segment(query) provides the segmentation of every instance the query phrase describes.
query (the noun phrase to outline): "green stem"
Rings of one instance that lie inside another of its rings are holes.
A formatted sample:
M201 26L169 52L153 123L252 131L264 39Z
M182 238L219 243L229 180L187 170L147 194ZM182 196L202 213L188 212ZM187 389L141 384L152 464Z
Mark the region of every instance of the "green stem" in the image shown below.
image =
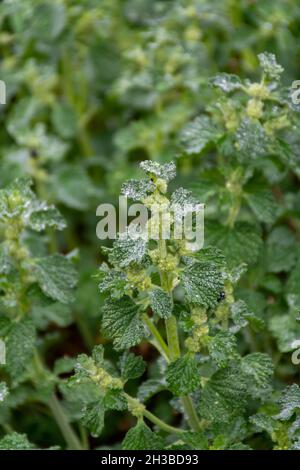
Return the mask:
M201 426L197 413L195 409L194 404L190 396L185 396L181 398L181 400L183 405L190 425L193 430L197 432L198 432L202 431Z
M141 414L154 424L161 428L163 430L169 433L182 434L186 432L186 431L179 428L176 428L170 425L169 425L160 419L149 411L145 409L141 410ZM135 398L132 397L126 393L123 394L126 398L128 402L128 404L134 407L139 406L141 405L139 401Z
M165 320L166 329L167 333L167 338L170 355L171 360L173 361L180 357L180 349L178 333L177 322L176 317L172 315L171 317Z
M57 397L53 394L48 401L48 405L52 413L63 436L70 450L83 450L79 440L69 423L67 418L63 410Z
M155 344L157 348L165 358L169 363L170 361L170 352L167 345L154 324L148 316L147 314L143 314L142 318L155 340Z
M56 422L70 450L83 450L83 449L78 438L70 424L60 403L54 392L48 401L48 406L51 411ZM33 358L33 363L35 367L37 373L41 378L45 376L46 372L45 367L41 359L37 350L35 350Z

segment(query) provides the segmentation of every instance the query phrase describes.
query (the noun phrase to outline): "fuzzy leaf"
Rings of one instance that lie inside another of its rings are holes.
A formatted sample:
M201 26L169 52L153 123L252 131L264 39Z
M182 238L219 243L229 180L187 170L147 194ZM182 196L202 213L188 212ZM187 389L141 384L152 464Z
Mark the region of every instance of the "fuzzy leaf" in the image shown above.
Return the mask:
M244 195L247 202L249 206L252 210L256 217L262 222L272 224L276 219L278 211L278 207L273 196L271 192L266 189L252 188L251 190L249 189Z
M274 54L267 52L266 52L259 54L258 57L260 64L260 65L268 78L279 80L280 76L284 70L282 66L278 64L276 60L276 56Z
M82 412L82 416L81 420L82 424L88 428L90 432L93 437L98 437L100 436L104 426L105 409L103 401L99 398L96 402L90 403L85 406Z
M183 130L181 134L181 144L184 150L188 154L197 154L201 152L209 145L218 141L222 137L222 133L220 131L211 121L207 116L200 116L186 126Z
M282 271L287 272L291 270L295 263L296 259L296 241L294 236L292 232L286 227L281 226L275 228L270 234L267 241L266 248L266 256L267 268L269 272L277 273Z
M177 359L168 366L166 374L166 379L168 387L175 395L179 396L183 396L196 390L199 385L200 381L200 375L199 364L193 356L187 354L182 357Z
M66 226L65 220L59 212L54 206L47 206L44 204L40 204L30 215L28 222L31 229L39 232L44 230L49 227L49 228L53 228L57 230L63 230Z
M31 360L34 350L36 338L36 331L33 322L27 317L18 322L12 324L5 342L6 344L6 366L13 380L14 384L18 384L22 379L24 373Z
M247 386L238 366L231 366L231 367L217 371L209 380L204 387L200 400L199 409L201 416L213 422L227 422L243 413L245 407L247 402Z
M140 163L140 165L141 169L147 173L150 177L155 177L160 178L168 182L175 178L176 174L176 167L174 163L172 162L161 165L158 163L150 160L146 160Z
M128 283L126 276L123 272L114 269L110 269L105 263L102 263L95 277L99 282L98 286L101 293L109 293L112 297L117 299L122 297L124 295L126 287Z
M220 332L215 335L212 339L208 346L209 353L211 358L216 365L220 368L226 367L231 360L237 355L237 348L236 339L234 335L228 332Z
M151 398L156 394L166 389L166 385L163 379L149 379L141 384L138 391L138 399L143 402L145 402Z
M29 442L27 436L24 434L19 434L15 432L12 433L7 435L1 439L0 440L0 450L30 450L34 449L35 446Z
M243 300L238 300L231 305L231 317L235 325L229 329L234 333L238 332L242 328L243 328L249 324L256 329L261 329L264 325L263 320L258 317L248 306Z
M72 302L74 299L73 290L77 283L77 273L71 261L61 255L56 254L43 258L38 258L34 260L34 267L36 274L36 279L45 295L53 299L66 304Z
M219 74L213 78L212 82L215 86L219 88L226 93L229 93L233 91L241 88L242 84L240 78L236 75L224 73L220 74Z
M200 305L206 308L217 306L219 295L223 288L223 281L221 273L215 265L208 263L195 263L191 266L188 266L181 274L181 278L187 301L190 303Z
M159 450L163 448L163 442L161 438L156 433L152 432L148 426L142 421L139 421L136 426L130 429L126 435L124 440L122 444L122 450Z
M122 378L126 381L130 379L134 379L138 378L143 374L145 370L146 364L141 356L137 356L132 353L128 352L124 352L124 353L120 360L120 364L121 374Z
M235 267L241 265L242 263L253 264L257 261L262 246L262 242L259 230L254 226L246 222L237 222L233 229L226 226L220 226L219 223L211 222L206 224L206 240L209 244L217 247L224 253L229 267Z
M111 299L107 299L102 310L103 313L102 322L103 333L114 340L114 345L116 349L125 349L133 346L139 343L147 334L145 327L138 314L138 308L134 302L128 297L124 297L118 300Z
M152 290L150 295L151 301L151 307L153 311L153 313L157 314L161 318L165 319L169 318L172 314L173 304L172 306L172 301L169 294L163 290L158 288L153 290Z
M114 242L112 250L109 253L109 261L115 266L122 268L128 267L131 263L135 263L139 264L145 261L148 246L147 241L140 237L136 239L131 238L127 233L126 235L122 235Z
M268 152L270 143L267 135L264 130L263 126L257 121L251 120L247 118L244 118L241 123L236 133L236 137L237 141L236 145L238 150L238 158L243 162L249 162L260 158L265 156Z
M282 394L278 402L280 409L280 413L275 418L282 420L287 420L291 418L295 412L300 411L300 389L297 384L293 384L285 389Z
M267 354L259 353L253 353L249 354L242 359L242 369L248 381L248 393L254 398L262 399L266 397L271 393L272 389L273 365L272 361Z
M126 182L122 185L121 192L122 195L127 197L131 199L136 202L141 201L144 199L154 191L155 187L155 186L152 181L144 179L140 180L130 180Z
M269 328L275 338L276 338L279 350L284 353L292 351L295 349L294 344L299 340L300 336L300 326L299 322L295 318L295 317L289 314L284 315L277 315L270 318L269 323Z

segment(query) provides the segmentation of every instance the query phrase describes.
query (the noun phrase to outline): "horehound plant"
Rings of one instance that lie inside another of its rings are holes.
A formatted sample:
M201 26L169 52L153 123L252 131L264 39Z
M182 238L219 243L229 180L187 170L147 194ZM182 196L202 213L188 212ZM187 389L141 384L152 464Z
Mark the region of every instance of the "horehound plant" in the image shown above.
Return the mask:
M74 300L73 291L77 281L77 273L70 258L56 253L48 255L48 244L52 246L55 238L54 230L63 230L67 223L56 208L38 200L31 188L32 182L27 177L16 181L7 188L0 191L0 226L1 232L0 257L0 337L5 346L6 357L0 371L6 380L0 384L0 426L9 433L0 443L0 448L32 448L31 444L27 441L26 437L13 432L11 413L13 409L26 404L42 409L42 413L47 414L48 407L70 449L82 449L81 444L66 415L56 395L55 388L59 381L59 377L44 365L43 353L47 351L47 336L43 337L43 332L50 323L65 326L73 321L69 305Z
M265 428L267 421L274 421L268 428L279 448L291 445L292 437L288 437L288 425L281 423L277 405L251 418L261 404L269 403L272 395L272 362L267 354L256 352L242 356L239 349L239 332L248 324L254 331L260 328L262 322L248 307L244 301L234 299L234 286L243 272L244 266L230 270L221 252L209 246L193 252L185 239L177 240L174 236L175 214L171 212L172 203L189 204L197 208L197 202L189 191L180 188L168 195L168 184L175 176L175 165L171 163L162 165L146 160L140 164L147 176L140 180L131 180L123 185L122 193L135 201L140 201L149 208L163 207L164 216L172 222L170 240L163 237L162 219L152 212L145 229L152 227L152 238L141 237L133 240L128 232L119 235L111 248L105 248L109 264L103 263L97 276L100 291L108 296L102 309L102 334L112 339L115 350L121 353L117 368L105 359L103 345L95 347L92 357L82 355L78 358L74 375L69 381L69 389L83 404L82 421L96 438L103 430L105 412L110 410L129 411L138 421L128 432L122 444L123 449L207 449L246 449L250 447L251 436ZM127 382L144 374L148 364L130 350L147 341L157 350L157 367L140 386L136 397L129 393ZM169 414L167 422L151 412L148 404L151 398L165 390L174 395L171 404L177 417ZM178 418L182 415L182 425L178 427ZM155 427L151 431L149 422ZM288 418L293 416L294 408Z

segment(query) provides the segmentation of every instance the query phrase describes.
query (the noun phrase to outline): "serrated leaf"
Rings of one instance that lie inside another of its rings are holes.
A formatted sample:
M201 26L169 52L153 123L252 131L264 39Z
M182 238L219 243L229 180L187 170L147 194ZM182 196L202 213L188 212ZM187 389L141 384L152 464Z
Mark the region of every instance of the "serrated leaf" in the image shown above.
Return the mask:
M147 426L143 421L139 421L136 426L130 429L126 435L122 445L122 450L159 450L163 448L163 443L162 439Z
M82 416L81 420L82 424L88 428L90 432L93 437L98 437L100 436L104 426L105 410L103 401L99 398L96 402L87 404L82 411Z
M206 242L220 249L224 254L229 267L235 267L241 265L242 263L253 264L257 261L262 245L262 241L259 230L254 226L246 222L237 222L233 228L226 226L221 226L219 223L212 222L206 223Z
M273 364L271 358L267 354L259 353L253 353L249 354L242 359L242 366L243 374L245 374L248 381L248 393L254 398L262 399L266 398L270 394L272 390Z
M270 142L268 137L263 127L259 121L252 120L248 118L244 118L236 132L236 145L238 152L238 159L241 161L249 164L249 163L267 155L269 148Z
M172 315L173 305L171 298L169 294L163 290L159 288L155 288L157 289L152 290L150 295L151 303L150 303L153 313L156 314L161 318L166 319L168 318Z
M168 182L175 178L176 174L176 167L174 163L173 162L167 163L162 165L157 162L149 160L146 160L140 163L140 165L141 169L147 173L150 177L153 176L164 180Z
M5 340L6 346L6 366L12 379L14 384L16 385L21 381L33 355L36 338L36 333L34 325L31 319L26 317L18 322L11 325L8 335Z
M183 130L180 137L181 144L184 150L188 154L196 154L200 153L207 147L211 144L216 143L222 136L221 131L214 125L209 117L205 116L200 116L186 126Z
M59 212L54 206L48 206L42 203L30 213L28 220L28 224L31 229L39 232L45 230L47 227L56 229L57 230L63 230L66 226L65 220Z
M242 414L245 408L247 401L247 386L242 376L240 367L236 366L232 366L227 368L218 370L208 381L204 387L200 399L199 408L200 414L202 417L214 422L228 422L234 418Z
M116 298L116 299L120 298L124 295L128 282L126 275L122 272L114 269L109 269L106 263L102 263L95 277L99 282L98 286L101 293L110 293L111 297Z
M128 352L124 352L120 360L120 364L121 374L123 380L128 381L127 380L139 378L143 374L145 370L146 364L141 356L137 356L132 353Z
M147 254L148 245L147 241L140 237L136 239L131 238L128 234L123 234L114 242L112 250L109 253L109 259L110 263L121 268L126 268L132 263L140 264L144 262Z
M211 340L208 345L208 349L210 356L213 361L219 368L223 368L227 366L232 359L237 356L237 344L235 336L229 332L223 331L216 334Z
M199 364L193 356L188 354L176 360L167 366L166 379L167 385L174 395L183 396L196 390L200 383L200 373Z
M162 379L150 379L141 384L139 388L138 393L138 399L143 402L145 402L151 398L156 394L166 389L166 384L164 380Z
M214 85L219 88L226 93L229 93L235 90L241 89L242 85L240 78L238 76L233 74L221 73L214 77L212 80L213 85Z
M124 297L118 300L111 299L107 299L102 310L103 314L102 321L102 325L103 333L114 340L114 345L116 349L125 349L133 346L139 343L147 334L146 328L140 318L137 305L128 297Z
M143 180L130 180L126 182L122 185L121 192L122 195L131 199L136 202L141 201L153 192L155 188L155 186L151 180L141 179Z
M282 66L278 64L276 60L276 56L274 54L267 52L265 52L258 55L259 63L267 77L278 80L280 76L284 70Z
M296 249L295 251L296 243L295 237L293 234L287 227L281 226L277 227L269 234L266 245L266 259L267 267L268 271L276 273L284 271L287 272L291 270L295 263L296 259Z
M186 431L182 436L182 440L188 445L191 450L208 450L208 443L207 439L204 434L205 433L197 432L190 432Z
M71 261L61 255L56 254L43 258L38 258L34 260L34 268L36 275L36 279L44 294L49 297L62 303L68 304L74 300L73 290L77 283L77 273Z
M200 305L206 308L210 308L217 305L219 296L224 286L221 273L217 267L210 263L200 263L196 262L191 266L189 266L183 270L180 276L185 293L186 299L188 303Z
M1 439L0 440L0 450L31 450L35 448L35 446L29 442L27 436L24 434L19 434L15 432L12 433L7 435Z
M249 324L256 329L261 329L264 325L263 320L256 315L248 306L244 301L240 299L232 304L230 308L231 310L231 317L235 325L229 328L233 333L237 333L241 328L243 328Z
M292 351L295 349L295 342L299 340L300 336L300 325L294 317L294 316L287 314L283 315L276 315L269 319L269 328L271 332L276 339L279 350L284 353Z
M297 384L293 384L285 389L282 394L278 401L280 409L280 413L274 418L281 420L287 420L291 418L295 412L300 411L300 389Z
M218 267L219 268L225 268L226 266L226 261L224 256L222 252L219 250L213 247L208 246L208 247L202 249L193 254L193 258L195 258L200 262L205 262L211 263Z
M272 193L266 189L254 188L244 193L244 196L248 204L257 218L262 222L272 224L276 219L278 211L278 207L276 203Z

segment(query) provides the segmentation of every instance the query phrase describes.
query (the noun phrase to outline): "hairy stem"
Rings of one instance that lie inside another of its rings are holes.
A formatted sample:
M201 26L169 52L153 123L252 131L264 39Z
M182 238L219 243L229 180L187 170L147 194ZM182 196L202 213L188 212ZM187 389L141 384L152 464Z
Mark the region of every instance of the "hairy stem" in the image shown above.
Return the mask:
M62 434L70 450L83 450L79 440L74 431L70 425L57 397L53 394L48 401L48 405L51 411Z
M192 400L190 396L185 396L181 398L182 403L188 419L190 426L194 431L199 432L202 430L200 422Z
M159 351L164 357L169 363L170 359L170 352L168 347L158 330L147 314L143 314L142 318L144 322L153 336L155 341L155 345Z
M141 411L142 415L154 424L161 428L163 430L169 433L182 434L186 432L186 431L169 425L163 421L146 409L142 410L144 411ZM124 394L125 396L129 405L134 406L141 405L139 401L139 400L136 399L125 393Z

